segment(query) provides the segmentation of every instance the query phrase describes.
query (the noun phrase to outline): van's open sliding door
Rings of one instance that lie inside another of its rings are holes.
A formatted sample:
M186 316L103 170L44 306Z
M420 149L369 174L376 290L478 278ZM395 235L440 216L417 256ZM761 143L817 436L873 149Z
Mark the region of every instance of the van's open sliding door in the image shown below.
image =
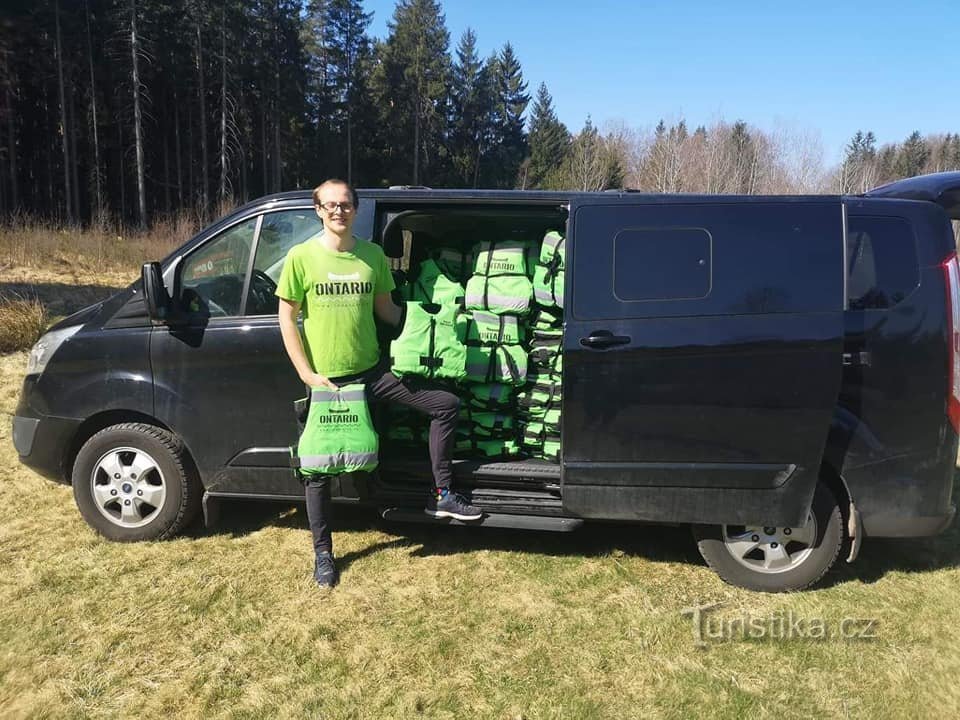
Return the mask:
M566 303L562 492L565 509L582 516L673 522L802 525L809 506L841 380L844 294L843 218L840 198L784 199L758 198L686 198L642 196L581 196L571 206L568 253L569 291Z

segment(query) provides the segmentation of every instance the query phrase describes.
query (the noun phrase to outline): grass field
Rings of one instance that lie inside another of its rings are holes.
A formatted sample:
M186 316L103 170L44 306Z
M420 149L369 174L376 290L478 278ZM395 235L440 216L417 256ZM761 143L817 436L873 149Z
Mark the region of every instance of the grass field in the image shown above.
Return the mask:
M343 573L341 587L322 592L311 583L312 556L303 507L248 503L226 505L220 526L166 542L124 545L105 542L88 529L76 510L70 488L45 481L18 463L9 427L27 358L24 351L0 357L0 717L446 718L955 717L960 711L960 535L956 526L932 540L868 541L855 565L841 565L822 589L793 595L759 595L726 586L703 564L686 529L595 525L570 535L459 528L383 527L370 512L344 508L333 534ZM50 290L63 311L136 275L119 267L115 280L80 271L72 285ZM693 621L682 610L707 603L722 603L708 614L702 646L695 642ZM56 271L9 264L2 278L19 277ZM840 629L873 637L840 638Z

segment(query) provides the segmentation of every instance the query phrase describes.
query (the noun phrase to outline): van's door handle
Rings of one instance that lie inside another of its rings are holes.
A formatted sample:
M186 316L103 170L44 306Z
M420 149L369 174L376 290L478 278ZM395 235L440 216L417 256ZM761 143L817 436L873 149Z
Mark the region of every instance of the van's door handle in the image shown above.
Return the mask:
M631 342L630 336L614 335L609 331L603 330L593 332L590 336L580 339L580 344L585 347L590 348L603 349L619 345L624 345Z

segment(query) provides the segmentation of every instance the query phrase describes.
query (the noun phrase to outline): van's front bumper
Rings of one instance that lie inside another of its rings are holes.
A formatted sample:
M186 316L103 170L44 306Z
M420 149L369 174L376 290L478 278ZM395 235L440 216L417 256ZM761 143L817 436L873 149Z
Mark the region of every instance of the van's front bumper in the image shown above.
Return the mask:
M12 420L12 430L13 442L21 462L43 476L56 482L70 484L65 465L71 445L82 420L43 415L32 411L26 403L21 402Z

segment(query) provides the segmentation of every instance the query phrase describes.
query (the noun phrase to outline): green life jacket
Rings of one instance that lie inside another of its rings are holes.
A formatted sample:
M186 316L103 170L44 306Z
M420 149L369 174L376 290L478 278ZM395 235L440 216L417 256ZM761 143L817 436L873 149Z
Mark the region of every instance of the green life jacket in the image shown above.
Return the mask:
M549 372L557 375L562 374L563 358L561 338L533 338L529 355L529 366L536 369L538 374Z
M559 408L561 401L561 386L559 382L551 382L540 384L528 384L517 398L517 405L520 410L530 415L535 415L537 411L544 411L554 407Z
M469 252L465 252L456 248L447 247L449 248L437 248L431 252L431 257L442 272L449 278L461 282L468 278L470 274L472 260Z
M466 376L469 381L479 383L502 383L512 385L523 385L527 374L527 353L520 344L523 338L523 327L517 317L475 311L461 314L457 320L458 335L466 347Z
M515 388L509 385L497 383L489 384L471 384L468 389L470 396L467 404L471 410L502 412L510 409L514 396Z
M539 261L535 270L533 282L535 300L540 306L563 308L565 245L564 237L554 230L544 236L541 246Z
M399 377L414 375L434 379L463 380L466 376L466 348L458 338L455 325L456 310L451 307L425 306L417 302L406 302L405 322L400 336L391 342L390 351L391 370Z
M465 291L462 285L451 279L433 259L429 259L420 264L417 278L401 287L401 297L406 300L424 303L435 303L445 307L452 306L462 307L464 301Z
M530 322L533 338L539 339L562 338L563 330L563 321L562 316L554 315L549 308L539 308L531 315ZM560 312L557 308L553 310Z
M361 383L347 384L335 390L324 387L312 389L309 410L304 430L300 438L294 455L291 447L291 464L299 469L302 475L329 474L372 470L378 465L378 437L373 427L365 396L365 386Z
M531 279L534 267L530 255L530 245L521 241L505 240L478 243L474 248L474 274L468 281L466 287L466 308L475 310L523 315L529 312L533 291Z
M471 434L478 439L489 439L509 437L513 437L513 415L505 413L485 412L470 412L469 417Z
M510 457L520 453L520 445L512 438L503 439L481 440L473 438L459 438L455 441L454 448L455 455L468 458L481 457L489 458Z

